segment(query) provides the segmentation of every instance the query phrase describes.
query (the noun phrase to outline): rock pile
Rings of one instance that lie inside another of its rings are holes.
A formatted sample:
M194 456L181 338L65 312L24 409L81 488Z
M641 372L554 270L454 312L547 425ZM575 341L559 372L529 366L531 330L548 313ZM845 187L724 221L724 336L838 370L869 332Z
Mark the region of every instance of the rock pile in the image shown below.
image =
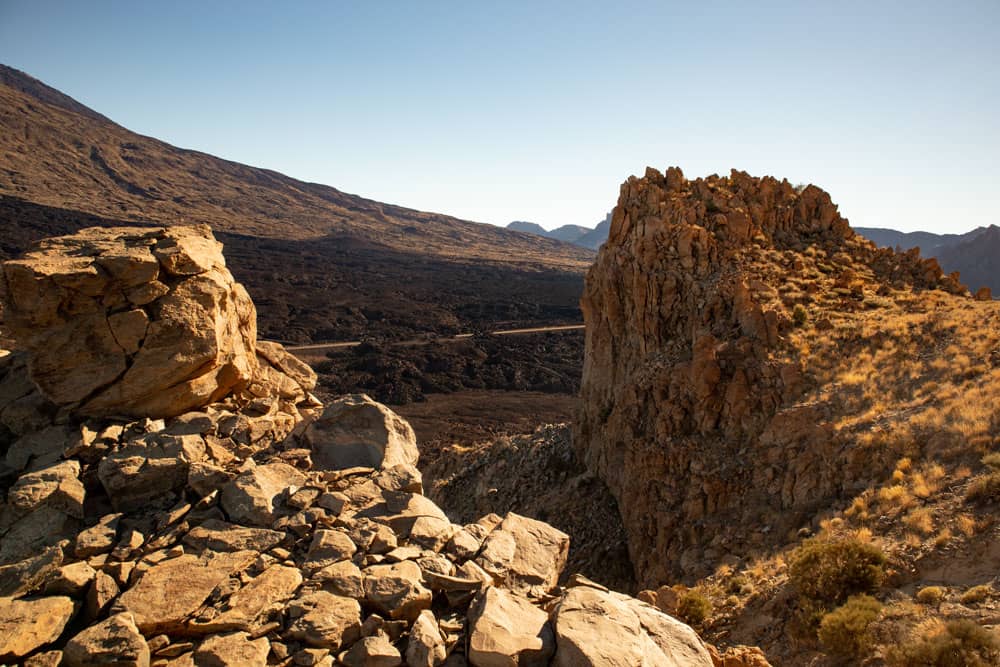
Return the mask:
M637 578L646 587L707 575L720 563L738 560L774 539L781 540L850 482L844 472L867 464L832 436L831 415L824 405L799 401L808 383L807 354L788 348L787 335L808 316L803 305L825 292L844 312L864 309L866 292L873 298L891 288L932 289L967 295L955 276L944 276L934 260L921 260L917 251L900 254L879 248L854 234L827 194L813 185L797 191L786 181L752 177L736 170L728 177L687 180L678 168L661 173L654 169L623 184L608 238L587 278L582 304L587 327L582 402L574 443L587 465L608 484L622 512ZM817 317L816 328L832 326L829 321Z
M0 356L0 488L0 661L34 665L379 665L713 665L709 650L691 629L646 604L577 577L560 587L569 537L544 523L511 513L457 526L423 494L413 431L405 421L365 396L347 396L322 409L311 396L315 375L275 344L255 343L251 303L223 269L207 230L163 230L93 230L43 243L30 257L6 265L13 324L28 352ZM140 322L127 346L118 315ZM90 381L75 366L79 362L101 379Z

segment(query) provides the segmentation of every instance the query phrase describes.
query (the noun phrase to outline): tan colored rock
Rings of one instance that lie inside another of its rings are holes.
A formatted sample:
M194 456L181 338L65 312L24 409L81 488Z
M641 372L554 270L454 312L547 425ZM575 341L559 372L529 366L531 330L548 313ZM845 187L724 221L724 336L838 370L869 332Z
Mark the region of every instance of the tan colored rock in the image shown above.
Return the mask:
M254 631L263 625L263 618L269 610L280 608L284 602L292 598L302 582L302 575L297 568L278 565L274 565L249 581L229 598L226 609L222 613L208 621L198 623L193 626L200 632L216 632L232 630Z
M86 592L98 573L85 561L79 561L60 567L46 582L44 590L47 595L66 595L72 597L77 597Z
M187 481L190 463L202 459L205 455L205 442L199 435L178 436L165 434L152 434L131 441L125 446L104 457L98 465L99 478L117 511L135 510L147 506L151 501L183 488Z
M656 665L666 667L712 667L713 663L706 647L690 628L636 600L587 586L578 586L568 590L557 605L552 617L557 646L553 666L564 667Z
M326 648L335 651L354 642L360 637L361 621L361 610L357 600L335 595L322 590L293 600L288 606L289 616L293 619L288 629L288 635L315 647Z
M72 517L83 518L84 487L79 478L81 465L76 461L64 461L22 475L9 490L7 499L8 505L21 513L27 513L36 510L44 504L59 510Z
M255 310L247 294L226 269L220 247L206 226L166 228L89 228L74 235L44 240L22 258L3 263L9 303L5 318L12 333L30 353L30 375L46 395L58 404L74 406L85 415L173 416L204 405L248 384L257 372ZM122 310L129 299L144 309Z
M478 594L468 609L469 636L468 657L470 663L476 667L525 667L533 665L548 665L555 648L554 636L546 613L525 599L498 588L489 587Z
M221 505L232 521L249 525L270 527L281 513L280 505L283 497L287 497L289 488L302 486L307 481L303 474L291 466L284 463L276 462L256 467L241 474L222 488L221 497Z
M5 519L13 519L0 530L0 565L9 565L26 559L50 546L55 545L75 534L79 527L79 521L56 508L44 504L29 513L14 518L5 512Z
M258 356L263 358L271 366L290 378L299 387L303 397L314 390L317 382L317 375L310 366L288 352L280 345L274 342L258 341L256 348Z
M55 596L31 600L15 600L8 598L0 598L0 660L16 660L58 639L67 623L75 612L74 602L68 597Z
M251 640L249 634L244 632L234 632L232 633L215 635L204 640L198 647L194 653L194 663L199 667L265 667L267 663L267 657L271 647L266 637Z
M510 512L485 540L482 551L475 562L506 587L516 592L547 592L555 586L567 560L569 545L569 536L545 523L515 514Z
M384 565L374 565L363 570L365 595L366 601L391 619L402 619L412 621L417 618L421 611L430 608L433 596L432 592L422 584L422 575L420 567L411 560Z
M145 635L175 631L183 627L188 617L197 610L217 586L227 580L231 574L241 571L250 565L257 557L257 553L250 551L215 554L204 559L191 555L185 555L165 561L146 571L132 587L121 596L118 603L123 609L132 613L141 632ZM164 595L164 591L170 591L170 595Z
M409 634L405 656L407 666L412 667L434 667L443 663L447 656L447 649L444 636L440 629L434 616L429 610L423 610L414 622Z
M110 551L116 540L118 523L122 515L117 513L103 516L97 524L79 533L76 538L74 549L74 554L79 558L85 558Z
M182 539L185 544L198 551L241 551L245 550L266 551L282 542L285 538L285 533L263 528L251 528L229 523L215 519L208 519L198 526L190 530Z
M130 613L120 613L87 628L72 638L66 645L63 655L63 664L69 667L99 667L105 665L111 665L117 667L148 667L150 663L150 651L145 639L136 626Z
M416 466L419 456L414 432L408 423L385 406L362 394L344 396L330 404L319 418L307 427L304 437L313 452L314 466L318 469L337 470L360 466L376 468L390 467L402 464Z
M350 558L357 550L355 544L347 534L339 530L319 529L314 532L312 541L303 564L303 568L309 571L319 570L327 566Z
M57 545L44 548L33 555L19 561L6 565L0 566L0 598L16 598L34 590L57 571L63 561L63 552L61 546Z
M88 590L85 605L86 618L91 621L95 620L104 614L120 592L120 587L114 578L103 572L98 571Z
M402 657L397 649L381 633L373 636L364 637L339 657L340 662L347 667L400 667L402 663Z
M351 561L344 560L325 567L313 574L311 581L318 583L322 589L337 595L359 599L363 599L365 594L364 589L364 577L359 567Z

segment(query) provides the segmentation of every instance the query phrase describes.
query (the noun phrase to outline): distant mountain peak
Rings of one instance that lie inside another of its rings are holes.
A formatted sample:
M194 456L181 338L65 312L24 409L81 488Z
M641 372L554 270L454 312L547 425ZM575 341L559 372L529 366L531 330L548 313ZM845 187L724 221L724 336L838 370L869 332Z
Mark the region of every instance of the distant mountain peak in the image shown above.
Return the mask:
M20 70L0 64L0 84L17 90L39 101L86 117L102 123L115 124L110 119L84 105L67 95Z

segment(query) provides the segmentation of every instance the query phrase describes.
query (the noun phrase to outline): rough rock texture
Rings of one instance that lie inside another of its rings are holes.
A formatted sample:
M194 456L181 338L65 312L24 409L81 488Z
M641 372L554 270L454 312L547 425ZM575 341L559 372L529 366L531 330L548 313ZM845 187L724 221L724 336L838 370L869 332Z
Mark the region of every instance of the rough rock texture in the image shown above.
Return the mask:
M363 397L349 397L324 415L310 394L315 377L277 345L251 342L243 349L256 350L257 370L222 395L210 392L175 415L162 418L111 416L89 410L87 400L54 404L27 378L34 350L0 357L0 445L6 455L0 471L0 596L0 660L29 664L216 665L441 665L548 664L559 659L547 611L572 593L556 587L566 561L568 536L546 524L510 513L456 526L423 492L411 427L388 409ZM206 235L190 241L139 248L155 258L145 274L148 287L152 269L175 294L174 276L202 276L216 247ZM669 628L683 644L691 630L650 607L648 627ZM165 353L163 374L168 376L190 348L184 337L175 342L177 356ZM18 283L23 290L63 290L62 278ZM148 397L136 393L136 404L120 403L115 412L147 415ZM76 246L64 238L41 248L92 248L97 232L88 232ZM135 230L105 232L110 249L116 250ZM663 652L652 639L644 644L642 657L655 662ZM74 281L112 270L92 263ZM43 266L62 266L65 259L51 252ZM601 639L612 646L624 639L605 632Z
M619 503L638 580L644 587L705 575L726 558L737 559L773 539L781 539L852 482L845 470L871 475L870 462L856 456L835 436L828 404L799 402L810 382L804 356L785 343L790 332L808 316L809 288L827 283L846 309L862 309L869 287L880 285L966 293L955 277L943 275L935 261L878 248L854 234L826 193L812 185L798 192L788 183L734 171L730 177L689 180L673 167L663 174L654 169L623 184L608 238L587 278L582 304L587 327L581 408L574 443L589 467L606 482ZM787 283L802 286L806 293L792 294Z
M31 354L30 375L46 396L58 405L74 406L81 414L96 416L120 415L170 417L209 403L249 384L257 373L255 308L244 288L237 283L226 268L220 245L207 227L200 227L85 229L75 235L44 240L22 258L4 263L3 271L9 301L4 320L11 333Z

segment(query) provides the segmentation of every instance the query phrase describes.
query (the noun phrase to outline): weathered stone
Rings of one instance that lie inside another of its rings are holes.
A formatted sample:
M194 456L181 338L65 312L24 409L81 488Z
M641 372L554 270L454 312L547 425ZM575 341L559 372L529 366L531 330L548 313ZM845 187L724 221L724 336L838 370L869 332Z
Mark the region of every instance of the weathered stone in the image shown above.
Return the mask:
M103 516L97 524L79 533L76 538L74 553L78 558L85 558L110 551L116 540L118 524L122 514L111 514Z
M120 591L118 583L110 575L98 571L88 590L85 605L86 616L88 620L94 620L103 615L108 608L118 595Z
M10 304L4 316L13 334L30 352L29 368L33 379L48 397L60 405L76 405L84 415L173 416L204 405L250 382L257 371L255 312L247 293L226 270L220 247L207 227L173 227L165 229L127 228L89 228L70 236L45 240L21 258L3 263ZM106 304L117 304L123 293L145 309L110 313ZM158 296L160 270L170 275L168 293ZM143 321L151 312L153 321Z
M64 425L48 425L26 434L13 443L6 452L4 460L7 466L15 470L33 470L45 467L56 463L61 457L69 439L69 431ZM28 404L27 409L37 415L39 410L34 404ZM10 417L9 411L5 411L4 416ZM17 425L10 430L16 432Z
M423 610L416 618L410 630L405 656L407 666L412 667L434 667L443 663L447 656L447 649L444 636L441 631L433 614L428 610Z
M240 630L253 631L262 625L263 618L269 610L277 608L282 603L292 598L302 582L302 575L297 568L273 565L247 583L229 598L226 609L222 613L206 622L197 623L194 627L203 632L217 632L229 630Z
M64 664L68 667L99 667L103 665L118 667L148 667L150 663L150 650L144 637L139 631L131 614L119 613L84 630L72 638L65 647L63 656Z
M386 637L380 634L364 637L339 657L339 661L346 667L399 667L403 664L401 653L390 643Z
M291 379L300 389L303 394L307 395L315 389L317 376L311 367L286 351L280 344L258 340L256 348L258 356L264 358L267 363Z
M270 527L281 513L280 504L282 498L290 487L298 488L305 483L306 479L304 475L293 467L283 463L270 463L246 471L224 486L221 493L221 505L232 521L254 525Z
M307 427L304 437L313 452L313 462L317 469L336 470L360 466L376 468L389 467L404 464L415 466L419 456L414 432L408 423L383 405L376 402L365 395L351 395L336 400L327 407L322 416Z
M357 565L350 561L344 560L325 567L314 573L310 581L320 584L322 589L337 595L359 599L364 599L364 577Z
M222 487L232 479L232 475L221 467L205 461L198 461L190 464L188 468L187 484L196 493L203 497Z
M21 561L75 534L79 527L79 521L58 509L44 505L17 519L3 531L0 541L0 565L6 565Z
M553 618L557 647L553 664L559 667L580 667L589 665L628 666L644 664L683 667L713 667L711 657L706 647L689 627L636 600L587 586L577 586L566 592L553 613Z
M146 635L155 633L176 631L184 626L185 621L209 596L215 588L232 574L243 570L256 559L258 553L250 551L216 554L203 559L190 555L185 555L162 562L143 573L135 585L119 597L119 603L123 609L132 613L141 632ZM164 595L164 591L169 591L170 595Z
M83 518L84 487L79 478L81 465L76 461L64 461L34 471L21 476L8 491L8 505L23 514L36 510L44 504L75 518Z
M288 606L288 613L293 619L288 629L289 636L307 643L312 646L330 649L334 651L357 640L360 636L361 620L361 608L356 600L336 595L323 591L319 591L293 600Z
M61 546L50 546L35 555L14 563L0 567L0 598L9 597L14 598L19 597L35 589L40 585L58 569L63 560L63 552Z
M196 435L180 436L157 434L134 440L124 447L106 456L98 466L99 477L116 510L124 511L137 509L146 506L151 501L183 488L187 481L189 464L204 457L205 447L203 439Z
M286 535L282 532L261 528L253 528L241 526L214 519L209 519L188 532L183 539L184 544L201 551L241 551L246 550L265 551L281 543Z
M356 551L355 544L348 535L339 530L331 530L322 529L316 530L309 548L303 568L311 571L318 570L337 562L350 558Z
M554 651L555 645L554 636L546 613L526 600L501 589L489 586L475 597L468 611L469 635L468 659L477 667L523 667L533 665L547 665Z
M410 560L387 565L374 565L363 570L364 577L365 599L377 609L393 619L415 620L421 611L430 607L432 600L432 592L422 585L422 574L419 566Z
M522 592L546 592L555 586L567 560L570 537L547 524L510 512L492 533L485 540L482 550L476 561L482 568L511 590Z
M72 597L78 597L86 591L97 575L96 571L84 560L61 567L50 576L46 582L44 589L47 595L66 595Z
M0 660L8 660L21 658L41 647L55 641L61 634L67 623L73 615L75 609L73 601L67 597L56 596L30 600L16 600L8 598L0 598Z
M234 633L214 635L203 641L194 653L194 663L199 667L266 667L270 646L268 640L264 637L251 640L249 635L244 632L232 632Z

